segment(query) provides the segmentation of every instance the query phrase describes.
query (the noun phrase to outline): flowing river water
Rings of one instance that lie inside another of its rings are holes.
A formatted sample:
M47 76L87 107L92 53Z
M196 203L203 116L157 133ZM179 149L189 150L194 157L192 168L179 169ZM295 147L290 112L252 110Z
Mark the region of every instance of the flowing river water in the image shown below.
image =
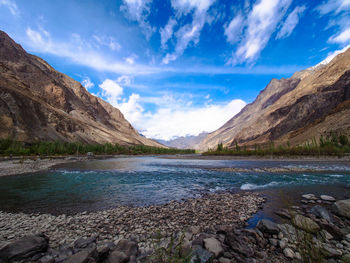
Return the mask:
M168 158L167 157L122 157L100 160L91 160L60 165L48 171L15 176L0 177L0 210L12 212L68 213L105 209L122 205L138 206L154 204L161 204L174 200L179 201L199 196L207 193L223 191L260 191L271 199L274 206L287 198L309 192L332 195L341 198L350 198L350 163L342 161L308 161L294 160L290 161L276 160L230 160L187 158ZM219 171L218 168L234 168L238 171ZM276 172L269 172L270 168L278 168ZM255 171L264 167L265 172ZM290 169L279 173L278 169Z

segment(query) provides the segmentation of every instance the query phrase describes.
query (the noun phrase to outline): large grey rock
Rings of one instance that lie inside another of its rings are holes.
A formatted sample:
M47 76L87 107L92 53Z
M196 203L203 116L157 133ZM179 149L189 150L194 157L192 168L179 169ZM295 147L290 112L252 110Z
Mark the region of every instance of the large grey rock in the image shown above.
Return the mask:
M123 239L121 240L120 240L116 246L115 250L118 251L122 252L126 254L128 258L133 255L136 256L137 256L138 252L138 244L135 242L129 240Z
M92 237L88 238L81 238L75 241L74 244L74 248L78 249L82 249L88 247L92 244L95 243L96 239L96 237Z
M217 257L221 255L224 251L222 247L220 242L215 238L211 237L211 238L204 239L204 245L207 250L215 255L215 257Z
M124 263L128 262L130 257L129 257L123 252L114 250L110 255L109 255L106 261L108 263Z
M191 259L191 263L207 263L212 262L213 258L214 258L214 254L210 252L205 249L204 250L201 246L195 245L193 248L193 255Z
M293 259L295 256L295 254L293 250L289 248L285 248L283 251L284 255L288 258Z
M6 262L24 259L31 257L36 254L46 251L48 247L48 243L49 239L45 235L42 234L38 235L25 237L10 244L6 246L0 250L0 259Z
M319 225L311 219L307 217L298 214L294 216L292 220L293 225L307 232L311 233L315 233L319 231L320 229Z
M316 217L325 219L329 222L333 222L331 215L328 210L324 207L317 205L313 207L310 211L310 212L316 216Z
M309 200L317 200L318 198L313 194L305 194L301 196L304 197L302 198Z
M338 249L333 248L327 244L322 247L321 252L324 256L328 258L333 257L331 258L336 257L341 257L342 255L342 251Z
M93 263L97 262L98 255L97 252L96 247L93 248L85 249L71 256L66 260L65 259L64 263Z
M348 200L342 200L335 202L335 206L338 214L347 218L350 219L350 199L346 199Z
M328 201L333 202L337 200L333 197L328 195L321 195L320 198L325 201Z
M257 227L259 230L265 233L272 234L278 234L279 232L279 230L277 226L274 222L271 221L266 219L263 219L258 222Z

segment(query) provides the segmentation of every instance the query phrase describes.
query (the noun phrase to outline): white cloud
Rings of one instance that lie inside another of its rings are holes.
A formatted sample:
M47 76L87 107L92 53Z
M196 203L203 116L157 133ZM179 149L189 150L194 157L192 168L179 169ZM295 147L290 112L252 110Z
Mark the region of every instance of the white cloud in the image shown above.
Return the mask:
M278 24L284 16L292 1L293 0L259 0L253 7L248 16L247 21L247 27L244 33L243 39L239 45L234 57L227 62L230 64L242 63L246 61L251 62L255 60L259 54L266 46L271 36L276 29Z
M123 75L119 77L118 76L117 82L121 85L125 85L129 86L131 84L132 80L133 79L129 76L127 75Z
M161 107L154 113L145 113L142 117L142 121L137 121L132 124L146 136L151 138L168 140L179 136L196 135L204 131L210 132L216 130L241 110L246 104L243 100L233 100L225 104L215 104L205 105L201 107L195 107L190 104L180 106L175 104L176 105L170 103L168 107Z
M149 138L162 139L168 140L179 136L196 135L204 131L210 132L216 130L241 110L247 104L243 101L238 99L222 104L208 104L201 106L192 106L192 95L186 96L186 99L176 99L171 94L167 94L157 97L142 97L138 94L133 93L127 99L123 97L123 88L117 82L110 79L105 79L99 86L102 92L99 93L101 97L120 110L131 124L143 134ZM157 110L153 113L146 111L142 106L143 103L153 103ZM205 97L209 99L209 94Z
M121 5L120 10L124 11L127 15L130 20L133 20L138 22L146 37L148 38L152 35L155 30L152 26L148 23L147 18L150 13L150 8L152 1L153 0L123 0L123 5Z
M345 11L350 9L350 0L330 0L326 1L323 1L323 3L316 7L316 10L321 14L319 15L324 15L329 13L334 12L337 14L341 12L341 11Z
M129 65L133 65L135 62L135 60L139 57L135 54L133 54L130 56L125 58L125 62L129 64Z
M244 24L244 19L242 15L240 13L233 18L229 24L224 26L225 31L224 32L228 42L232 44L233 44L239 40Z
M304 6L297 6L288 16L281 29L278 33L276 37L276 39L279 39L289 37L295 28L298 23L300 18L306 9L306 7Z
M95 86L94 85L94 84L89 77L85 77L82 81L81 84L82 82L82 84L87 90Z
M175 50L171 53L166 54L162 61L164 65L172 61L176 60L180 56L181 56L190 43L197 44L199 40L200 33L206 22L207 12L211 5L213 4L214 0L172 0L171 3L172 6L177 13L178 17L192 13L192 23L183 26L175 33L177 40Z
M321 65L325 65L329 63L330 61L331 63L331 60L339 54L343 53L344 52L348 49L350 48L350 45L347 46L342 49L333 51L329 53L328 54L326 59L325 59L315 66L313 67L315 68Z
M256 74L260 75L269 74L290 74L307 67L301 65L297 67L295 66L288 66L268 67L260 66L252 68L248 67L207 66L200 65L183 66L174 68L165 66L160 67L152 65L139 64L135 63L131 65L125 62L125 60L115 60L103 55L102 53L97 52L96 48L92 48L88 41L77 40L77 36L65 39L64 41L54 40L48 32L41 28L35 30L27 27L26 34L27 38L25 41L24 46L32 52L45 53L61 57L67 58L73 63L91 68L99 71L110 72L123 75L141 75L166 73L173 74L221 74ZM168 54L164 59L174 60L172 54Z
M336 36L332 36L329 40L329 42L338 43L346 43L350 41L350 27L346 29Z
M102 96L105 97L108 102L114 106L118 106L118 101L119 101L121 96L123 93L123 89L119 84L114 81L110 79L105 79L102 84L99 85L99 86L102 90Z
M15 2L11 0L0 0L0 6L4 6L8 8L12 15L16 16L20 13L19 12L18 8Z
M168 46L166 45L169 39L171 39L173 34L174 28L175 27L177 23L175 19L170 18L166 26L165 27L160 29L161 41L161 47L164 49Z
M121 49L121 45L112 37L100 36L94 35L92 36L94 39L99 45L106 46L111 50L114 51L119 51Z

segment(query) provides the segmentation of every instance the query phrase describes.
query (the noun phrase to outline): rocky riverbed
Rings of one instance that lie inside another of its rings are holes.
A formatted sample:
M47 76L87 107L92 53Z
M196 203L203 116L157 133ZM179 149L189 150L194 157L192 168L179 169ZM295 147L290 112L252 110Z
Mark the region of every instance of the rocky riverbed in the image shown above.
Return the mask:
M83 213L73 216L29 215L0 213L1 242L0 261L9 262L15 261L24 262L108 262L112 263L123 262L191 262L195 263L266 262L350 262L350 200L337 200L331 196L323 195L305 194L301 196L299 205L286 205L285 209L274 211L280 218L279 223L264 219L260 220L255 228L248 229L244 228L246 220L263 205L264 201L257 193L223 193L209 195L201 198L188 200L182 203L174 202L165 205L134 208L125 207L94 213Z

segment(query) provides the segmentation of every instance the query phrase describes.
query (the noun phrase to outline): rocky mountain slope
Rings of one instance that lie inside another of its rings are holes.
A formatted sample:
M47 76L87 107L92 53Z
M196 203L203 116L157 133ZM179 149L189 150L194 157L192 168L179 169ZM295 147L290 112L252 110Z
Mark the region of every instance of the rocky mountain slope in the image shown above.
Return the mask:
M203 132L196 136L187 136L179 137L175 139L171 140L158 140L160 143L173 148L184 149L196 149L198 148L200 143L208 134L207 132Z
M140 144L154 146L163 146L142 136L133 128L120 111L101 99L92 95L78 82L54 69L42 59L26 52L21 46L17 44L4 32L0 31L0 138L11 138L22 141L29 142L37 140L55 140L75 142L98 143L117 143L125 145Z
M301 144L313 138L318 139L320 135L326 135L333 132L350 135L350 48L334 58L331 62L296 73L289 79L272 79L265 89L261 91L255 101L242 109L240 113L235 116L217 130L209 134L200 144L200 149L216 148L218 143L222 143L226 146L233 147L236 141L239 145L265 144L273 141L276 145L289 142L293 145Z

